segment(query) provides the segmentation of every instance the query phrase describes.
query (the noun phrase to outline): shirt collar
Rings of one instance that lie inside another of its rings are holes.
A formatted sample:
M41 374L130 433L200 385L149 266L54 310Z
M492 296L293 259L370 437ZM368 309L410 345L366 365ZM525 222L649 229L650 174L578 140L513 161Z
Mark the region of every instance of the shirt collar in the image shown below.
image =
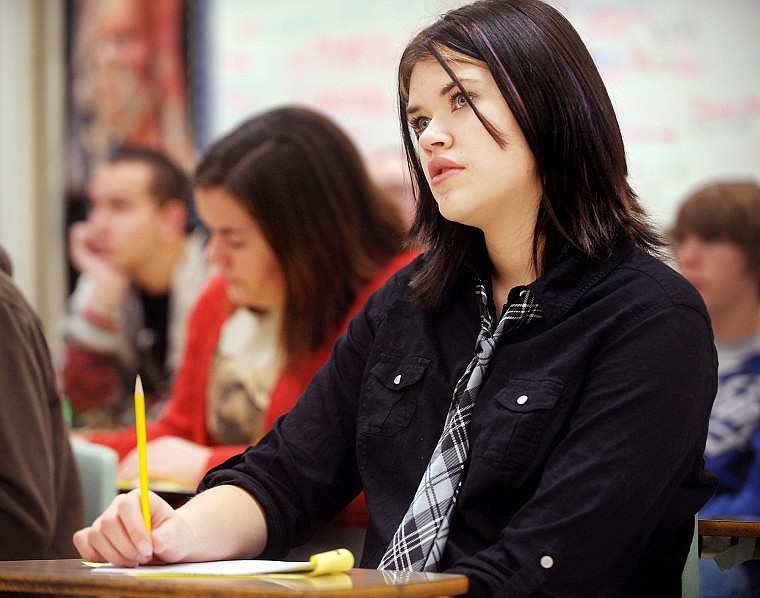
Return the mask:
M546 272L527 286L533 294L547 322L560 320L577 302L584 294L617 267L634 249L633 243L625 238L620 238L605 257L590 257L571 247L560 260ZM482 280L491 298L493 294L491 279L493 267L488 256L483 237L482 233L473 235L464 259L465 267ZM510 299L513 292L522 287L517 287L510 292Z
M617 267L634 249L633 243L628 239L622 238L615 243L606 256L594 257L583 254L574 248L569 250L563 258L529 286L535 295L547 321L558 321L577 303L579 299Z

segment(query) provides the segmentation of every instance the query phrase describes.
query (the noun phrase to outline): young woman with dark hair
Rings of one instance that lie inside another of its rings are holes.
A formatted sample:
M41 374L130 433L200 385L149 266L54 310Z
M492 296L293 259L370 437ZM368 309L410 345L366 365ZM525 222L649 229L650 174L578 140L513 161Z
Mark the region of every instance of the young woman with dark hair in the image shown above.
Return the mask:
M486 0L452 10L413 39L400 59L399 88L403 135L419 194L414 230L427 250L367 301L297 404L259 444L204 476L201 493L176 512L152 495L153 538L142 527L137 494L122 497L92 526L74 537L83 557L134 565L152 559L179 561L253 555L276 558L308 536L363 489L370 514L361 567L465 573L472 596L680 596L682 570L692 539L695 514L715 488L701 458L716 381L716 358L706 309L695 289L656 257L661 244L627 182L624 149L612 107L592 59L574 29L556 10L537 0Z
M322 345L329 334L341 325L361 290L399 251L403 243L403 227L391 206L379 196L369 178L358 151L348 137L331 121L303 108L289 107L275 110L246 122L215 144L205 155L197 168L194 181L201 215L211 194L221 192L234 198L252 217L275 255L283 275L284 291L282 338L288 361L293 365Z
M193 308L189 321L187 347L163 415L148 425L148 449L152 478L196 486L204 472L256 442L271 426L275 419L290 409L319 367L326 361L335 338L368 296L394 271L411 260L412 254L402 253L403 226L390 203L373 187L356 147L334 123L319 113L300 107L281 107L252 118L212 145L198 165L194 179L196 208L210 235L205 256L218 269ZM122 457L119 469L120 479L132 479L139 474L134 432L132 428L112 433L89 433L86 439L115 448Z
M533 266L539 274L560 261L570 247L590 256L605 257L622 233L645 250L658 250L662 243L656 231L651 227L628 182L625 151L618 123L605 87L591 57L579 36L551 7L540 2L517 2L512 10L525 11L520 19L506 16L504 2L484 2L461 8L422 32L409 44L402 56L398 73L401 131L410 164L419 184L419 208L412 233L419 235L431 246L426 265L415 281L419 297L435 305L455 273L470 242L473 228L448 219L440 211L432 187L425 183L425 171L415 148L418 142L414 126L408 126L410 82L413 69L421 61L435 60L450 78L455 100L468 106L497 145L503 149L512 141L482 112L450 64L472 64L487 68L515 121L534 160L535 176L542 186L532 232Z

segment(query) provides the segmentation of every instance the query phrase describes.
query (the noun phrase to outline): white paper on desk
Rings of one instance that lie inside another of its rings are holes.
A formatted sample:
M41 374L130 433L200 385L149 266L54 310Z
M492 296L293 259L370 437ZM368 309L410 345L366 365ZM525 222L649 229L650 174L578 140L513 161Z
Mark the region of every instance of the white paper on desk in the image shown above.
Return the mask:
M312 571L316 566L311 562L252 560L228 560L226 561L217 561L148 566L141 566L133 568L117 567L109 563L94 567L93 573L166 576L201 575L209 575L232 576L281 573L304 573Z
M180 577L185 576L241 576L283 574L299 575L308 577L346 572L354 566L354 555L344 547L312 555L309 562L286 561L248 560L208 561L204 562L125 568L117 567L111 564L103 564L84 562L86 566L93 567L95 573L116 573L140 576Z

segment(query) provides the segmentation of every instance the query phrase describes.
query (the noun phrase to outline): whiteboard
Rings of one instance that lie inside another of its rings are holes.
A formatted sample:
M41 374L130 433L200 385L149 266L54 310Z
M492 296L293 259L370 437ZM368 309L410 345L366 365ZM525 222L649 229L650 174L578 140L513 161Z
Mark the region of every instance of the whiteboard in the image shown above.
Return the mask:
M617 111L627 151L631 184L658 225L669 225L679 202L695 187L720 177L760 178L760 0L550 0L577 28L595 59ZM208 4L208 56L206 100L211 137L222 134L255 113L285 103L302 103L331 115L357 143L365 154L400 145L395 78L398 57L413 34L446 10L462 3L455 0L216 0Z

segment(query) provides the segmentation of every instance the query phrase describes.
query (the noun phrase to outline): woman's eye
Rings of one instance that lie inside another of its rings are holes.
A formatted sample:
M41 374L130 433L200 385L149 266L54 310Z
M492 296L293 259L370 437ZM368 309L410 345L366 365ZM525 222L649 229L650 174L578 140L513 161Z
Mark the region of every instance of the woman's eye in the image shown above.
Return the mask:
M416 117L411 120L410 124L415 134L418 136L426 129L430 122L430 118L419 116L421 117Z
M244 239L228 238L226 241L227 246L231 249L235 250L244 248L246 244Z
M463 93L462 95L461 93L456 95L454 99L454 103L457 108L462 108L468 105L469 103L467 98Z

